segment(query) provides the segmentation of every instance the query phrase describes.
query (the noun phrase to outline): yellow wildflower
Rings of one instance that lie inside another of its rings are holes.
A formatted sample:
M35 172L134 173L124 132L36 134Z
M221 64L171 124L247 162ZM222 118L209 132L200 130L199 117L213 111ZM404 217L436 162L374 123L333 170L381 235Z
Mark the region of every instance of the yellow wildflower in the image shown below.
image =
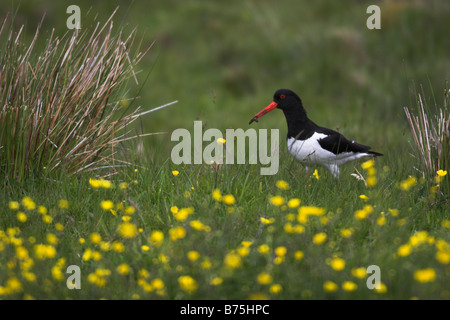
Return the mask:
M379 226L382 226L386 224L386 218L383 216L380 217L376 220L378 221L376 221Z
M128 264L124 263L123 263L118 266L117 266L116 270L119 274L124 275L128 275L130 271L130 266Z
M318 180L319 180L319 176L318 171L316 168L313 173L313 176Z
M30 211L35 209L36 207L36 205L34 201L29 197L24 197L22 200L22 204L25 208L25 209Z
M63 209L68 209L69 207L69 203L68 201L64 199L60 199L58 202L58 206L59 208L65 210Z
M437 173L438 176L443 177L446 175L447 175L447 171L442 170L438 170Z
M407 191L409 190L417 184L417 179L415 177L411 176L410 175L407 179L403 180L400 184L400 188L405 191Z
M175 170L173 170L172 173L173 176L175 177L179 175L179 171Z
M289 208L292 208L293 209L299 206L301 202L301 200L297 198L292 198L294 199L290 199L287 204Z
M352 234L353 232L351 228L350 229L348 228L344 228L340 230L340 235L345 238L349 238Z
M330 261L330 265L334 270L339 271L343 270L345 267L345 260L340 258L335 258Z
M412 247L411 246L410 244L405 244L401 246L400 246L397 251L397 254L402 257L408 256L411 252Z
M198 285L194 278L190 277L192 276L181 276L178 278L178 282L182 290L190 293L196 291L198 287Z
M323 284L323 288L325 292L334 292L338 290L338 288L339 288L337 284L331 281L327 281Z
M176 227L171 229L169 229L169 233L171 240L172 241L176 241L185 237L186 233L185 229L181 226Z
M21 222L23 223L27 221L27 215L23 212L19 211L17 214L17 219Z
M20 206L19 202L15 201L10 201L9 204L9 209L13 210L17 210L21 207Z
M237 254L231 253L229 253L225 256L224 261L225 266L231 269L239 268L242 264L242 260L240 256Z
M214 189L212 195L213 199L217 201L218 202L222 201L222 195L220 190L218 189Z
M373 167L374 165L374 160L372 159L370 160L369 160L361 164L361 166L364 170L368 170L368 169Z
M276 180L276 187L283 190L288 190L290 187L288 183L286 181L282 180L278 180L277 182Z
M112 244L112 250L119 253L123 252L125 249L124 245L119 241L114 241Z
M283 288L282 287L280 284L274 284L270 286L269 291L269 292L273 294L277 294L281 292Z
M214 286L217 286L223 283L223 279L219 277L213 277L215 278L211 279L210 284Z
M99 244L102 240L102 238L100 234L96 232L94 232L90 234L90 241L94 244Z
M34 251L36 258L40 259L41 260L49 258L50 259L56 256L56 250L53 246L49 245L41 244L37 244L35 245L34 246Z
M130 239L135 237L138 235L138 231L136 225L132 223L126 222L121 224L120 224L117 229L118 234L123 238L128 239Z
M148 240L150 244L154 247L159 247L162 245L164 238L164 234L163 232L158 230L153 230Z
M233 195L229 194L225 195L224 195L222 199L223 202L228 205L233 205L235 203L235 199Z
M436 274L435 270L431 268L427 268L425 269L417 270L414 274L414 279L419 282L423 283L430 282L435 280Z
M442 264L449 264L450 262L450 251L437 251L435 256L437 261L441 263Z
M192 250L187 253L187 256L190 261L194 261L198 260L200 256L199 252L195 251L196 250Z
M270 251L270 247L266 244L261 244L263 245L260 245L257 249L259 253L264 254L268 253Z
M367 275L366 268L362 267L358 267L360 268L353 268L351 271L352 275L357 278L362 279L366 277Z
M265 285L272 283L272 276L267 273L263 272L259 274L258 274L257 278L257 282L260 284Z
M327 240L327 236L326 233L322 232L320 233L318 233L313 236L313 243L318 245L322 244Z
M105 200L101 201L100 205L103 210L108 211L114 208L114 203L110 200Z
M342 289L345 291L353 291L357 289L357 284L351 281L345 281L342 285Z
M274 251L275 255L280 256L285 256L287 251L286 247L282 246L280 246L274 249Z
M376 177L371 175L372 176L368 176L366 180L367 186L372 187L376 185L377 183L377 179Z
M280 206L284 204L284 198L281 196L277 196L279 195L275 196L274 196L270 198L270 203L275 206Z
M294 254L294 258L297 260L299 260L303 259L304 255L304 254L301 250L297 250Z

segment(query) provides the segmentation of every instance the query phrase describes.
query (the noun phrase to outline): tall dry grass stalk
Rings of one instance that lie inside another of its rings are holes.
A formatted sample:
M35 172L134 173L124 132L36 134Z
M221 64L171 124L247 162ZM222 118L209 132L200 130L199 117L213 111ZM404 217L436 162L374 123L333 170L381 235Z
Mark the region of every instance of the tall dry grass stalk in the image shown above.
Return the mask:
M24 26L15 32L5 19L0 29L0 39L6 38L0 49L0 174L6 177L21 180L31 172L45 169L49 171L61 168L70 173L74 173L117 165L122 160L115 158L115 148L122 141L129 139L129 125L139 117L140 108L130 112L121 107L120 101L123 97L125 85L130 78L136 81L135 67L150 48L133 56L129 53L135 38L135 30L125 36L122 29L117 33L112 33L114 12L104 25L94 22L91 26L78 31L68 32L60 38L52 31L42 50L35 50L41 28L41 21L30 44L24 44Z
M444 100L443 107L440 107L437 112L433 113L431 109L423 99L421 93L417 94L417 114L413 114L408 107L404 107L404 111L406 115L411 131L414 143L411 144L413 151L412 156L419 162L419 170L423 178L427 179L430 181L435 181L437 171L442 170L449 171L450 167L449 163L450 159L450 122L449 97L450 93L447 88L444 95ZM450 189L450 184L447 176L446 179L441 181L441 189L448 197Z

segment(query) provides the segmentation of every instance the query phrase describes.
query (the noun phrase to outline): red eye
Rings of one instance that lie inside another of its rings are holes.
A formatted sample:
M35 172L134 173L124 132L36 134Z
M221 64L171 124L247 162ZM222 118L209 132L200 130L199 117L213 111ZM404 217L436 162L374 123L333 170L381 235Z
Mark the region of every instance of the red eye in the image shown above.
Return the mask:
M283 94L281 94L280 97L280 99L285 99L285 95Z

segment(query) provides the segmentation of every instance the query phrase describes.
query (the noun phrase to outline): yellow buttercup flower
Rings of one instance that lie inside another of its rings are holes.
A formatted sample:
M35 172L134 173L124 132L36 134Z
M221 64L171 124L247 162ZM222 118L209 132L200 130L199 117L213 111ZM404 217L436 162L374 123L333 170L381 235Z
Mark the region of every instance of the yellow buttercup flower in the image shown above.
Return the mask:
M263 272L259 274L258 274L257 278L257 282L260 284L265 285L272 283L272 276L267 273Z
M175 177L179 175L179 171L175 170L173 170L172 173L173 176Z
M290 199L287 204L289 208L293 209L298 207L300 205L301 201L301 200L297 198L292 198L294 199Z
M405 244L401 246L400 246L397 251L397 254L402 257L408 256L411 252L412 248L410 244Z
M345 238L349 238L352 234L353 233L352 229L346 228L344 228L340 230L340 235Z
M407 191L409 190L417 184L417 179L415 177L411 176L410 175L407 179L403 180L400 184L400 188L405 191Z
M154 247L160 247L163 242L164 238L164 234L163 232L158 230L154 230L151 234L148 240L149 240L149 243Z
M214 286L217 286L223 283L223 279L219 277L213 277L215 278L211 279L210 284Z
M435 256L437 261L441 263L442 264L449 264L450 262L450 250L448 251L437 251Z
M123 263L118 266L117 267L116 269L119 274L124 275L128 275L130 271L130 269L131 269L129 265L125 263Z
M274 196L269 199L271 200L269 200L272 205L276 206L280 206L284 204L284 198L281 196Z
M9 209L13 210L17 210L21 207L20 206L19 202L15 201L10 201L9 204Z
M237 254L231 253L229 253L225 256L224 261L225 266L231 269L239 268L242 264L242 260L240 256Z
M188 260L189 259L191 261L195 261L199 259L200 257L200 256L199 252L195 251L196 250L192 250L187 253Z
M314 244L315 244L319 245L324 243L327 239L327 234L323 232L322 232L314 235L312 240Z
M285 256L287 252L287 251L286 247L282 246L280 246L274 249L274 251L275 255L280 256Z
M446 175L447 175L447 171L442 170L438 170L437 173L438 176L443 177Z
M366 277L367 275L366 268L362 267L358 267L360 268L353 268L351 271L352 275L357 278L362 279Z
M17 216L17 219L21 222L23 223L27 221L27 215L23 212L19 211L16 216Z
M217 201L218 202L222 201L222 195L220 190L218 189L214 189L212 195L213 199Z
M283 288L282 287L280 284L274 284L270 286L269 291L269 292L273 294L277 294L281 292Z
M233 205L235 203L235 199L233 195L229 194L225 195L224 195L222 199L223 202L228 205Z
M294 254L294 258L297 260L299 260L303 259L304 255L304 254L301 250L297 250Z
M194 278L190 277L192 276L181 276L178 278L178 282L180 287L182 290L190 293L196 291L198 287L198 285Z
M170 237L173 242L178 240L184 238L186 234L186 230L181 226L176 227L171 229L169 229L169 233Z
M264 254L268 253L270 251L270 247L266 244L261 244L263 245L260 245L257 249L259 253Z
M316 168L313 173L313 176L318 180L319 180L319 176L318 171Z
M94 244L99 244L102 240L102 238L100 234L96 232L92 232L94 233L91 233L90 237L90 241Z
M278 180L277 182L276 180L276 187L283 190L288 190L290 187L288 183L286 181L282 180Z
M370 160L369 160L361 164L361 166L364 170L368 170L368 169L373 167L374 165L374 160L372 159Z
M330 261L330 265L334 270L339 271L343 270L345 267L345 260L340 258L335 258Z
M103 210L108 211L114 208L114 204L113 201L109 200L103 200L105 201L101 201L100 205Z
M138 231L136 225L132 223L126 222L121 224L120 224L117 229L118 234L123 238L128 239L130 239L135 237L138 235Z
M345 281L342 285L342 289L345 291L353 291L357 289L357 284L351 281Z
M334 292L338 290L339 288L337 284L331 281L327 281L323 284L323 288L325 292Z
M419 282L424 283L434 281L436 277L436 273L434 269L430 268L426 268L426 269L417 270L414 274L414 279Z
M69 207L69 203L68 201L64 199L60 199L58 202L58 206L59 208L65 210L63 209L68 209Z
M36 205L34 201L33 201L31 197L24 197L22 200L22 204L25 208L25 209L30 211L35 209L36 207Z

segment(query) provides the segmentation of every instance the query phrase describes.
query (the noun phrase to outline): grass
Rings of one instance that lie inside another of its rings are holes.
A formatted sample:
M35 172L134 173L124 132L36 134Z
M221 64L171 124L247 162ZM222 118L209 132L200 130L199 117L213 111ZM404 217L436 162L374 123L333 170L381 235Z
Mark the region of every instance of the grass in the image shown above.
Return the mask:
M260 177L258 165L223 166L217 169L207 165L173 167L169 161L161 165L125 170L115 177L110 188L98 188L88 182L95 177L83 174L77 179L62 177L54 181L35 181L20 189L4 189L2 193L1 249L2 259L0 278L4 298L169 299L245 299L249 298L294 299L373 299L448 298L449 226L448 206L430 205L428 188L418 180L405 187L404 161L387 161L382 157L375 164L377 184L371 188L349 175L357 169L366 179L369 174L359 165L345 167L341 180L335 180L327 171L319 169L319 180L308 174L294 162L282 160L279 174L272 177ZM378 265L381 270L382 290L378 292L366 288L367 273L361 272L371 265ZM81 269L81 290L67 290L65 269L70 265L78 265ZM324 208L323 215L300 217L298 207L288 208L288 199L301 199L300 207ZM20 201L29 195L37 207L28 211L22 203L17 211L7 208L10 201ZM40 260L36 252L36 244L50 245L56 249L56 255ZM433 275L428 283L426 276L415 281L415 272L430 269ZM7 292L10 279L18 279L22 285L15 291ZM289 181L289 189L284 190L277 187L277 180ZM325 243L316 244L313 237L322 233L326 235ZM280 207L270 201L276 194L285 200ZM330 280L338 289L329 293L323 286ZM103 210L100 203L107 200L113 201L113 208ZM217 201L212 195L215 188L221 191L222 201ZM68 208L60 208L59 199L68 200ZM19 211L26 213L26 221L20 222L18 216ZM366 210L367 216L358 219L358 210ZM38 213L38 206L47 207L47 213ZM92 234L100 234L101 241L92 240ZM131 228L121 234L119 226ZM187 280L183 276L193 277L195 285ZM24 256L18 255L24 248L28 253ZM30 281L28 273L33 273L36 278ZM234 199L224 199L227 194L232 194ZM43 222L48 214L52 221ZM65 275L60 277L54 266ZM180 173L176 176L171 172L175 169ZM343 260L346 266L339 270ZM162 238L155 231L162 232Z
M373 168L363 169L360 162L343 166L340 180L335 180L326 170L318 169L318 180L287 154L286 146L281 145L280 171L274 176L260 176L259 165L173 165L169 157L172 146L170 135L123 141L118 146L130 165L118 169L113 177L105 177L111 184L95 181L101 178L97 172L81 172L72 176L65 167L46 174L36 172L23 180L3 179L0 188L0 299L240 299L255 298L290 299L448 299L450 251L448 202L439 201L434 182L422 180L416 169L420 164L409 154L412 137L402 108L414 93L404 75L420 84L429 79L437 93L450 65L446 48L449 6L440 2L382 2L382 30L376 32L365 29L367 2L354 3L345 8L330 1L300 2L287 0L284 5L269 1L237 1L226 7L200 1L141 3L118 10L116 17L125 31L139 25L136 37L156 44L139 65L145 71L135 74L141 85L136 87L130 82L126 98L138 97L137 102L147 109L178 99L178 104L135 122L139 132L170 131L180 127L191 129L194 120L203 120L206 127L246 129L249 118L270 102L274 91L281 87L291 88L300 94L310 117L320 125L338 129L346 136L370 145L385 156L377 158ZM24 24L24 41L31 41L44 9L48 13L41 30L47 37L55 26L55 35L65 34L65 1L39 6L23 1L14 20ZM93 3L80 1L82 12L106 21L117 4ZM367 289L365 268L371 265L380 266L382 287L380 291ZM80 266L82 290L68 290L66 268L71 265ZM258 128L281 128L281 138L286 130L282 113L260 120ZM299 207L287 207L289 199L301 199ZM290 187L286 190L276 187L279 180L286 181ZM36 50L45 48L47 42L35 42ZM376 177L378 183L369 183L369 176ZM307 219L304 213L311 206Z

